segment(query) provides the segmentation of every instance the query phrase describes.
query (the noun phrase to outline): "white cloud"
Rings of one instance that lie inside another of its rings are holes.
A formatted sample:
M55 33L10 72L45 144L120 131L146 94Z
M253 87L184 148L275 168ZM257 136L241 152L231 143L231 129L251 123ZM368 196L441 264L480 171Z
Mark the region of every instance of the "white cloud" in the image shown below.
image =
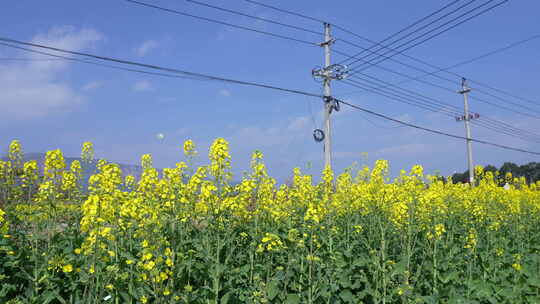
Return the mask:
M413 119L409 114L405 113L406 114L402 114L396 117L397 120L400 120L407 123L412 123L413 121Z
M225 40L238 33L244 32L243 30L236 28L228 26L222 26L217 32L216 40L221 41ZM253 27L259 30L265 31L268 27L268 23L264 21L260 20L254 20L243 16L242 20L245 25L249 27ZM256 17L268 19L273 19L274 14L270 14L267 12L261 13L256 11L257 7L253 7L248 10L252 11L250 15L255 15ZM252 36L255 37L257 36Z
M222 96L228 97L232 95L231 94L230 90L224 89L223 89L219 91L219 94Z
M432 145L423 144L417 143L412 144L406 144L387 147L379 150L374 153L389 156L406 155L408 156L421 154L424 153L429 153L433 152L434 148Z
M290 137L279 129L274 127L268 128L263 128L256 126L240 128L233 137L233 141L241 143L249 143L249 146L267 147L284 144L289 141Z
M86 84L81 88L85 91L87 91L94 90L103 86L103 83L99 81L93 81Z
M295 131L300 131L306 129L306 128L309 124L310 121L308 117L304 116L300 116L293 119L289 124L287 128L288 130Z
M332 156L337 159L347 159L352 158L361 159L362 157L362 153L360 152L341 152L337 151L332 153Z
M311 136L311 130L309 132L310 118L306 116L292 117L288 123L276 125L268 127L254 126L245 127L236 129L231 139L232 142L237 143L240 147L250 149L257 148L286 147L291 145L296 140L305 136ZM231 125L233 128L235 125Z
M153 90L150 82L145 80L142 81L139 81L134 84L133 89L136 92L141 92Z
M155 100L156 103L159 104L169 104L176 103L178 102L178 98L176 97L157 97Z
M151 50L156 49L159 45L156 41L152 40L145 40L140 46L135 49L137 56L142 57L148 54Z
M216 38L217 41L221 41L226 40L229 35L230 34L235 32L235 30L227 26L224 26L224 27L219 30L218 30Z
M186 135L190 133L190 129L186 127L184 127L179 129L174 132L174 135L181 136L182 136Z
M51 28L47 33L37 35L32 39L32 43L41 44L45 45L73 51L78 51L89 48L94 45L97 41L103 40L103 35L93 29L83 29L77 30L72 26L60 26ZM51 61L36 61L29 64L34 68L40 70L57 70L66 67L71 62L60 60L53 60ZM31 58L51 58L40 54L32 53L28 56ZM58 54L65 56L70 56L59 52ZM50 53L56 53L53 51L46 51Z
M84 97L69 84L58 79L59 75L69 67L70 62L62 60L52 61L34 61L27 63L17 63L0 66L0 108L0 119L14 121L44 117L54 114L69 112L74 110L84 102ZM103 39L102 35L93 29L83 29L77 30L73 27L66 26L62 27L53 27L46 33L36 35L31 41L37 43L75 51L79 51L88 48L98 41ZM22 53L17 56L24 56L28 58L47 58L43 55Z

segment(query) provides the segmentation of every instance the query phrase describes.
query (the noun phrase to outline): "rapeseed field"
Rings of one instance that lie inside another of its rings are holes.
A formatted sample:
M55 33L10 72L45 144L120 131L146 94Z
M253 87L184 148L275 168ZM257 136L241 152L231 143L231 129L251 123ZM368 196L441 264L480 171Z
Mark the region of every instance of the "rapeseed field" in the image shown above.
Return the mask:
M197 154L195 143L187 140L183 146L186 161L159 171L153 167L151 154L141 157L142 176L123 175L118 165L103 160L95 161L92 142L83 143L81 161L73 161L68 168L61 150L46 152L43 169L34 161L23 162L23 150L18 140L10 143L8 158L0 163L0 303L365 303L540 303L540 184L527 184L524 179L484 172L477 166L477 185L460 184L424 174L422 166L416 166L391 181L388 162L379 159L373 167L352 167L337 175L329 167L323 171L319 183L296 168L291 184L280 185L268 175L261 151L252 153L251 171L237 183L232 183L231 159L227 141L218 138L209 149L209 165L193 167L193 159ZM95 173L85 182L83 170L96 163Z

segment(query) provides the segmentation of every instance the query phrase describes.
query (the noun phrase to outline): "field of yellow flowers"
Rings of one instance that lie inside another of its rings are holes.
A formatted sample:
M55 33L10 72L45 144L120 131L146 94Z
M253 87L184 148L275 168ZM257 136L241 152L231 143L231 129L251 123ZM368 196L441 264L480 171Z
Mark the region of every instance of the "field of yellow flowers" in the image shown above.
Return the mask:
M424 174L420 165L390 181L387 161L377 161L373 167L349 168L336 177L328 167L323 172L319 183L295 168L291 185L279 185L268 175L260 152L253 153L250 172L238 183L232 184L231 158L226 140L217 139L210 148L208 165L194 168L192 164L197 152L192 141L183 144L186 161L160 171L153 168L151 155L143 155L141 161L144 171L140 178L123 175L118 165L102 160L94 161L93 144L83 143L81 162L73 161L68 167L60 150L47 151L44 167L40 169L36 161L23 162L23 151L18 140L10 143L8 158L0 162L0 303L375 303L540 303L540 184L528 184L522 179L485 173L477 167L478 185L457 184ZM84 182L82 171L97 163L94 174ZM499 187L502 180L511 187Z

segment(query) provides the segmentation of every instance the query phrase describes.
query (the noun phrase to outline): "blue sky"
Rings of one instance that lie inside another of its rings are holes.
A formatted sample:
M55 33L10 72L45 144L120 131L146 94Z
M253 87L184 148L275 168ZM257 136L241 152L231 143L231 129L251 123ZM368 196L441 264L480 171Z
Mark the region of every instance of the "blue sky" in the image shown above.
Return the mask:
M11 139L20 139L26 152L42 152L60 147L67 156L79 156L82 141L94 141L98 157L121 163L137 163L142 153L152 153L157 167L172 166L182 158L181 145L185 139L194 139L200 152L200 163L204 163L212 140L221 136L230 142L236 176L248 167L251 150L262 150L272 175L283 181L290 175L293 167L314 164L307 172L317 174L322 164L322 144L315 143L311 135L314 128L322 125L322 100L261 89L215 82L163 78L126 72L66 61L16 61L0 59L0 138L5 152ZM323 63L322 49L149 9L121 1L18 1L0 4L0 36L64 48L237 79L264 83L316 93L321 93L320 85L311 78L310 69ZM339 171L355 162L363 163L363 152L367 152L369 165L376 159L388 159L394 172L422 163L428 173L439 172L446 175L466 169L465 142L402 127L343 107L333 118L334 167ZM535 1L510 1L502 6L406 52L443 68L540 33L539 4ZM448 3L449 1L301 1L270 1L266 3L329 21L374 40L380 40ZM455 72L540 103L538 82L540 68L539 39L494 56L457 68ZM464 136L463 124L445 116L400 103L339 83L333 83L333 94L369 109L414 123ZM180 0L162 0L151 3L233 23L316 42L322 37L220 12ZM204 0L212 4L322 32L322 25L240 1ZM536 156L474 144L474 163L500 165L506 161L521 163L538 160ZM471 100L471 110L506 122L522 129L540 132L537 120ZM472 130L472 137L540 152L540 145L477 127ZM463 103L461 96L409 81L404 87L461 107ZM360 50L340 42L339 38L370 46L335 28L335 49L351 54ZM0 58L44 58L0 46ZM391 82L403 79L372 67L366 73ZM421 74L387 61L383 66L414 76ZM429 76L428 81L449 85ZM165 135L164 141L156 139L158 132ZM400 61L415 63L398 55ZM519 104L523 101L507 98Z

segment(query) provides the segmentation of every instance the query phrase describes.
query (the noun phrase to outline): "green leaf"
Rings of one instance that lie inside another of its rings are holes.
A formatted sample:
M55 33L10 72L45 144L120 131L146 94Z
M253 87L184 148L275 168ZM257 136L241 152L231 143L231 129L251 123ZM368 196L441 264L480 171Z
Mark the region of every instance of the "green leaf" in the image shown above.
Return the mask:
M402 259L402 260L398 262L398 263L393 266L392 276L399 274L403 274L405 271L407 267L407 261L406 259Z
M446 275L444 274L439 274L438 276L439 280L445 284L451 281L455 280L459 277L459 273L456 271L454 271Z
M59 301L60 303L64 304L67 302L62 298L54 291L49 290L44 294L44 298L42 303L45 304L51 303L55 299Z
M512 288L508 287L505 287L498 293L502 296L507 299L510 299L515 297L515 293Z
M232 292L230 291L226 293L221 299L220 303L226 304L229 303L229 302L231 295Z
M347 288L351 286L351 281L347 273L342 273L341 278L340 276L339 282L342 288Z
M347 303L354 303L354 297L352 293L349 289L346 289L339 293L341 294L339 295L342 300Z
M300 302L300 297L298 295L294 294L288 294L286 300L285 299L285 304L299 304Z
M540 288L540 279L535 277L533 278L529 278L527 281L529 284L535 287Z
M120 294L121 297L124 302L129 302L134 299L127 293L123 291L121 291Z
M267 292L267 296L269 300L273 300L279 293L280 291L279 286L279 282L276 280L272 280L268 285Z

